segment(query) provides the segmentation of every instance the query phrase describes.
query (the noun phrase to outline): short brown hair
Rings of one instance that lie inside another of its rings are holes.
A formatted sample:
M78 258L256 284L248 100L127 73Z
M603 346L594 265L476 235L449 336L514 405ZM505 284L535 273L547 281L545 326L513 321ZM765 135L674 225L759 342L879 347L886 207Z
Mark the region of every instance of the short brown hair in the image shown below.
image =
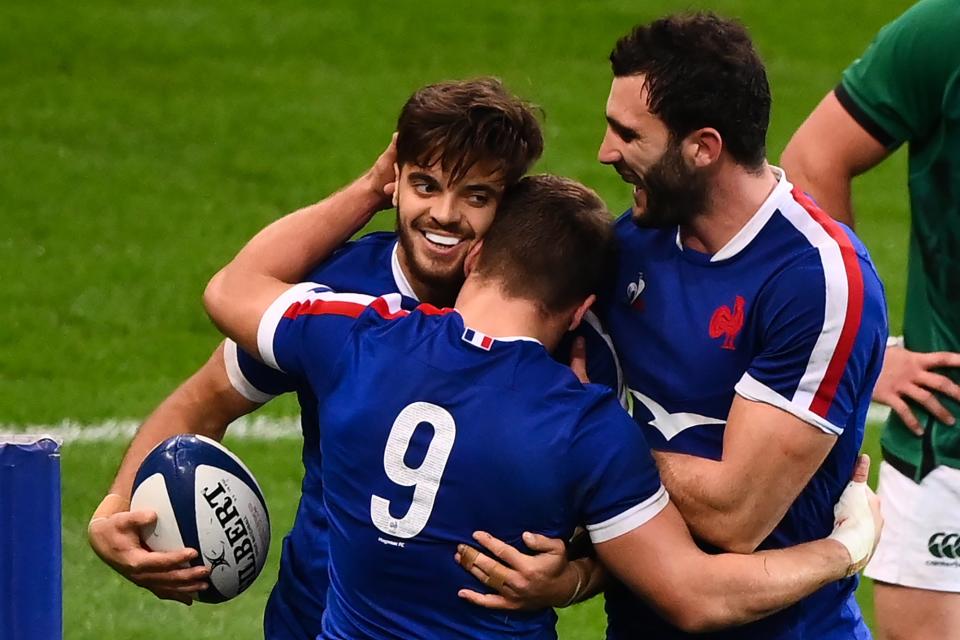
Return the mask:
M725 148L738 163L750 169L758 169L765 161L765 141L771 106L771 95L764 66L745 28L739 23L708 12L670 16L637 27L618 41L610 56L613 72L616 77L644 74L651 112L663 120L675 141L704 126L714 128L721 134Z
M596 193L576 181L552 175L536 175L526 177L506 189L495 218L484 239L476 270L481 277L496 279L508 295L538 302L549 313L563 312L597 292L603 280L612 270L614 262L614 238L613 221L606 206Z
M460 180L478 161L501 167L507 184L513 183L527 172L543 152L543 137L538 119L539 109L509 93L497 78L484 77L470 80L440 83L426 86L414 93L405 104L399 116L397 126L397 159L399 164L411 163L428 168L439 162L443 170L451 174L451 181Z

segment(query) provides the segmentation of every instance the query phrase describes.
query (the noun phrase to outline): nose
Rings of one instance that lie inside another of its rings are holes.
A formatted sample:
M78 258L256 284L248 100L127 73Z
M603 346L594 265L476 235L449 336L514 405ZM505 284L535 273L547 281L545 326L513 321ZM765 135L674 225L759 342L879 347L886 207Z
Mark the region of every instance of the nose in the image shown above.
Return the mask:
M618 148L617 138L608 125L598 151L598 161L603 164L614 164L622 160L622 155Z
M456 194L451 192L443 195L434 205L431 209L431 216L439 225L443 226L454 225L459 222L460 216L460 211Z

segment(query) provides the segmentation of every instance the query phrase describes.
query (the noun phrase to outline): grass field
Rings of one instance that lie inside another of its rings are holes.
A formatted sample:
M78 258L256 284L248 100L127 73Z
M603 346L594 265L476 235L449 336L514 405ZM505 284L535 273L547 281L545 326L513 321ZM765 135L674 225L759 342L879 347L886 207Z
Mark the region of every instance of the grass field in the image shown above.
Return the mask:
M615 211L627 207L630 194L613 171L595 162L609 77L606 56L615 39L636 22L684 8L712 8L747 23L767 63L775 100L768 152L775 161L791 133L878 29L910 4L906 0L680 2L598 0L590 3L495 0L468 7L430 0L415 3L295 2L64 2L11 0L0 7L0 265L0 336L0 425L18 430L70 420L90 425L117 418L141 418L205 359L218 337L200 308L199 295L206 280L254 231L281 214L320 198L364 170L387 141L400 104L425 82L483 74L495 74L546 109L547 150L537 169L573 176L596 188ZM256 638L265 597L275 571L276 554L252 592L226 606L186 608L158 601L130 586L97 561L85 544L85 523L112 478L123 442L66 443L63 453L66 639L201 637ZM898 329L904 297L906 217L905 158L900 154L857 184L860 229L886 282L893 328ZM233 445L262 481L271 506L277 541L289 525L299 492L299 445L294 438L275 441L233 441ZM562 638L597 637L603 624L599 602L562 613ZM296 408L284 399L265 409L269 416L290 416ZM392 224L387 214L373 223L382 229ZM868 447L877 447L874 429Z

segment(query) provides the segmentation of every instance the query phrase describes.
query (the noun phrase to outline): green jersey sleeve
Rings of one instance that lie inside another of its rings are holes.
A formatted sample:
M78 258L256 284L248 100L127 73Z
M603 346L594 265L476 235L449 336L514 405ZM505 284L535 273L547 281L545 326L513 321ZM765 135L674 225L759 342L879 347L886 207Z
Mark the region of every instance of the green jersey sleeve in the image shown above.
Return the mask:
M945 88L960 66L960 3L956 0L922 0L880 31L860 58L854 61L845 71L835 94L847 111L874 137L891 150L907 140L922 140L935 130L941 118Z

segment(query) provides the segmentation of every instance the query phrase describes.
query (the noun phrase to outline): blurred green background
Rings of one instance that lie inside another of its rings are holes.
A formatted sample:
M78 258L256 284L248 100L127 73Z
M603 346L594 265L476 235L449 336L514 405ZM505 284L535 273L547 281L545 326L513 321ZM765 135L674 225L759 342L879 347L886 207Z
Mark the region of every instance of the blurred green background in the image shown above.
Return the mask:
M903 0L669 2L495 0L461 5L445 2L185 2L63 2L7 0L0 8L0 297L0 424L21 429L70 420L90 425L117 418L139 419L203 362L219 338L201 310L200 294L207 279L258 229L280 215L326 195L364 170L387 143L401 103L422 83L485 74L495 75L546 110L547 151L536 169L572 176L597 189L615 212L630 205L629 188L596 160L610 75L606 58L615 40L633 25L675 10L712 9L746 23L768 65L774 100L768 155L775 162L789 136L881 26L910 6ZM125 446L119 442L65 444L63 456L66 640L85 638L165 638L180 634L258 638L263 601L275 574L277 552L252 592L227 605L186 607L158 601L122 581L94 557L85 544L85 522L107 487ZM893 330L899 329L903 303L908 225L904 154L900 154L855 184L859 228L886 282ZM299 494L299 444L293 439L272 442L230 442L262 482L272 508L276 540L288 529ZM563 638L599 637L603 622L599 601L562 612ZM281 399L264 410L272 416L294 415L295 403ZM393 225L390 213L372 223L380 229ZM866 448L876 449L875 425Z

